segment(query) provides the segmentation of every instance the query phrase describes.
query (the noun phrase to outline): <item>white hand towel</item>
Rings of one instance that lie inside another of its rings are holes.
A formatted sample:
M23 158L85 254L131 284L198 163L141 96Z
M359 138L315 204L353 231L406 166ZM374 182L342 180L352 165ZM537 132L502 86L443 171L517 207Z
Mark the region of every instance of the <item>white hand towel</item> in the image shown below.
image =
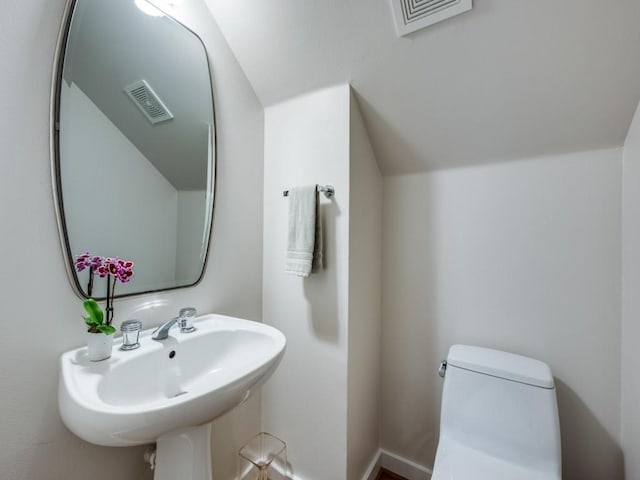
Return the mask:
M310 186L292 188L289 192L289 215L288 238L285 272L299 276L306 277L322 268L322 234L317 187L314 185Z

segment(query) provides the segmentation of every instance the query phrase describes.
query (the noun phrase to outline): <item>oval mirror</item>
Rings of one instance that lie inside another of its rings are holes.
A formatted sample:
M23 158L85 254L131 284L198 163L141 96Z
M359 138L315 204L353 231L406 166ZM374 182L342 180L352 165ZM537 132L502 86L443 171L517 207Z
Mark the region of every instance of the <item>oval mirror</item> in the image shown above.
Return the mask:
M118 287L117 297L195 285L203 275L209 242L213 209L215 174L215 131L212 87L208 58L204 45L197 35L144 0L77 0L71 3L58 55L58 68L54 91L53 134L53 164L59 226L66 254L67 267L75 289L82 296L104 297L105 290L99 277L89 278L89 270L76 272L73 261L84 253L133 261L135 273L129 282Z

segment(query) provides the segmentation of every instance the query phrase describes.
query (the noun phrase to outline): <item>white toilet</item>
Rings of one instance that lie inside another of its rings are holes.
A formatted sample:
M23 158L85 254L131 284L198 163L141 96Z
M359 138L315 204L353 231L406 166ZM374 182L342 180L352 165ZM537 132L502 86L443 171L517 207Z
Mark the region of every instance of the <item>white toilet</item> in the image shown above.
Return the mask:
M432 480L561 480L561 454L560 433L555 388L551 371L547 364L524 356L473 346L455 345L450 348L446 363L440 367L445 376L441 414L440 435Z

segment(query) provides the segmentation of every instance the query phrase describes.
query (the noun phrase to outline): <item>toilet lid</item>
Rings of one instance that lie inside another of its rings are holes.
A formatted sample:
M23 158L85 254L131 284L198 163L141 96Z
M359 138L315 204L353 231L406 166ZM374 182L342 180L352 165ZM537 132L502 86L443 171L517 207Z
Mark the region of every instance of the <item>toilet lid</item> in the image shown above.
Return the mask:
M542 468L537 468L531 465L522 465L511 463L477 450L460 445L454 445L450 443L444 446L440 445L438 449L433 474L431 480L561 480L561 473Z

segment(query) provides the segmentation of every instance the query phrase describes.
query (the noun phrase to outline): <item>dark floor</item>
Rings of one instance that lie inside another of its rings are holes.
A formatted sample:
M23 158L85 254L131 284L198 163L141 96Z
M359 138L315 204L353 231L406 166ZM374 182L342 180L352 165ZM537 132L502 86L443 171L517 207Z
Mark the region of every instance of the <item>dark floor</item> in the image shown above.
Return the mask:
M377 475L376 480L406 480L405 478L400 476L383 468L381 468Z

